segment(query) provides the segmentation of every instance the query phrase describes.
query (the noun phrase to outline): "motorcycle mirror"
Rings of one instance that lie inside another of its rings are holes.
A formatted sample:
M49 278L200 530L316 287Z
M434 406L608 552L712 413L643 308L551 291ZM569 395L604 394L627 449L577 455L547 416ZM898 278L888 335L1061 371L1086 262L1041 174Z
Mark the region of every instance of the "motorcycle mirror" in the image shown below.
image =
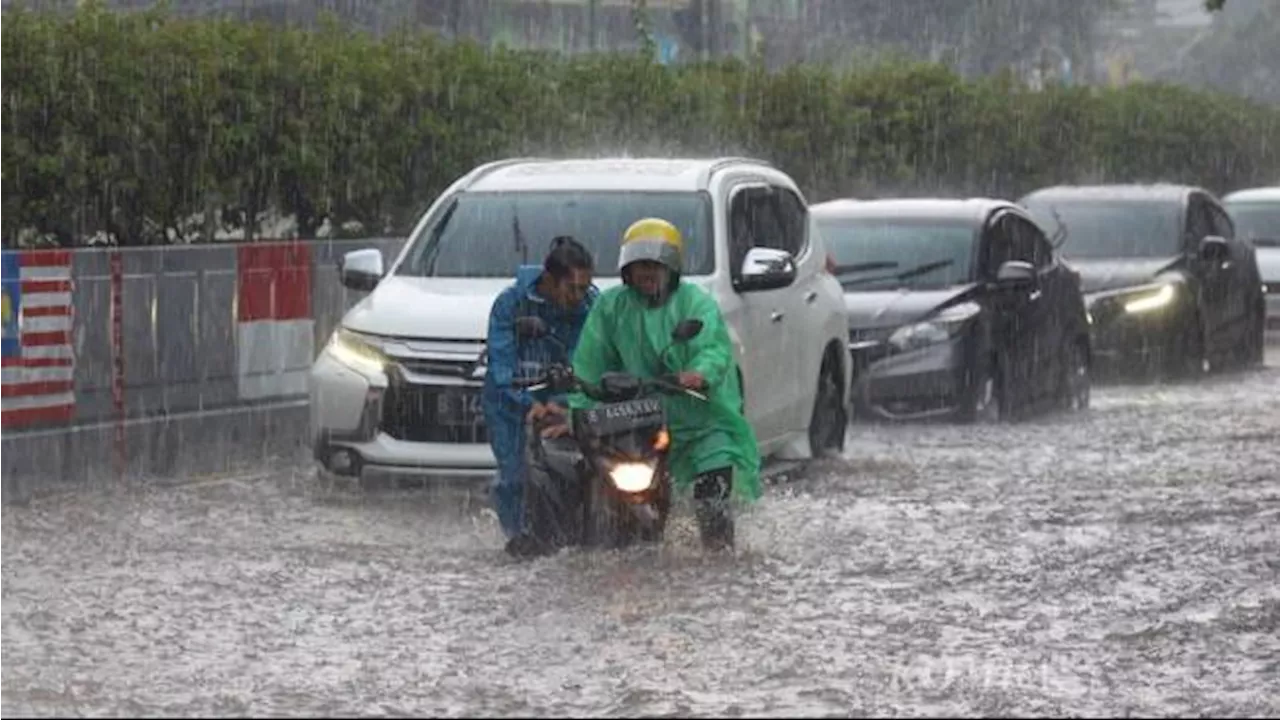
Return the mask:
M517 336L524 338L538 338L547 335L548 331L546 324L541 318L534 316L523 316L517 318L515 322Z
M681 321L672 332L672 337L675 342L684 342L689 340L698 335L703 328L703 324L701 320L694 318L689 318Z

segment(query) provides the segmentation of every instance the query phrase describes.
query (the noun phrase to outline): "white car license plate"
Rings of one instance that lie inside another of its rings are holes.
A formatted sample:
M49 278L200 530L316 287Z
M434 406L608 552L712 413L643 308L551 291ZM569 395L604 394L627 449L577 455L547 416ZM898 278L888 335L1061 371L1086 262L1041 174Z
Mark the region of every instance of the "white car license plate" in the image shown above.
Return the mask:
M469 427L481 425L485 422L480 393L475 391L445 391L437 394L436 421L441 425L460 427Z

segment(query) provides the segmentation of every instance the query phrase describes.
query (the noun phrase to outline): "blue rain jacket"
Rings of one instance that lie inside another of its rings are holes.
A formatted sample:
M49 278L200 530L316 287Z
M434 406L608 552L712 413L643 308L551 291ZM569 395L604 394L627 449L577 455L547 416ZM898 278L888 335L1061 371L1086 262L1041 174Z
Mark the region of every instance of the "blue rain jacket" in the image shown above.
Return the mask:
M564 395L551 397L546 390L534 392L509 387L513 378L537 377L550 362L569 363L590 309L598 293L593 286L579 307L567 312L536 294L536 286L543 272L541 265L525 265L517 269L516 282L499 294L491 307L487 340L487 364L482 399L490 445L498 463L498 473L493 490L493 500L502 528L509 539L523 530L523 485L527 470L525 466L525 418L533 403L553 400L567 407L567 399ZM535 315L542 318L548 327L550 337L531 339L516 338L515 319L524 315ZM551 338L557 338L568 350L568 356Z

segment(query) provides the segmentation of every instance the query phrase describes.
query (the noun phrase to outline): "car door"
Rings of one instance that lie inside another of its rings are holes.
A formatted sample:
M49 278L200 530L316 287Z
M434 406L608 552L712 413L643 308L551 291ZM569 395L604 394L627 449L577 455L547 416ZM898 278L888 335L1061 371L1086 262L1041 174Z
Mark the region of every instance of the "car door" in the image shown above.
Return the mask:
M1025 402L1034 396L1033 387L1037 364L1042 352L1037 332L1043 321L1039 316L1043 303L1043 292L1036 282L1031 287L1013 288L996 283L999 267L1005 262L1012 260L1032 261L1032 249L1026 238L1016 232L1016 214L1002 209L992 215L985 233L983 278L993 284L990 299L992 307L991 335L993 348L1003 367L1008 401L1016 405Z
M762 452L768 455L773 444L786 432L789 421L793 369L788 361L789 351L795 345L787 320L789 296L794 292L792 287L744 290L737 287L746 253L753 247L781 247L784 232L773 188L765 181L748 181L736 185L729 190L728 221L730 240L730 275L743 303L743 374L747 385L744 389L748 417L754 418Z
M1065 338L1072 308L1070 292L1075 289L1065 267L1055 262L1054 250L1041 230L1033 222L1011 213L1007 220L1013 225L1014 243L1014 258L1029 262L1036 268L1036 287L1028 294L1030 326L1027 341L1033 344L1034 362L1030 384L1033 395L1038 398L1047 396L1056 390L1062 363L1068 361Z
M1230 311L1230 269L1232 264L1229 256L1224 258L1205 258L1200 255L1201 240L1215 234L1208 203L1198 194L1192 196L1188 204L1185 239L1190 259L1189 265L1197 281L1198 304L1208 349L1220 347L1230 339L1223 336L1229 331Z
M1254 290L1260 283L1254 274L1254 251L1250 244L1236 237L1233 223L1224 209L1215 202L1206 201L1215 235L1222 237L1228 241L1230 256L1230 266L1227 270L1227 320L1232 327L1233 344L1242 341L1249 329L1249 317L1250 303L1254 296Z
M782 228L781 242L777 247L790 253L796 260L796 280L792 286L784 289L786 297L782 300L784 333L788 339L787 351L781 361L791 368L786 374L784 391L788 397L787 430L798 431L807 427L811 417L824 344L826 309L819 304L819 272L826 259L810 251L808 207L791 188L774 185L774 196Z

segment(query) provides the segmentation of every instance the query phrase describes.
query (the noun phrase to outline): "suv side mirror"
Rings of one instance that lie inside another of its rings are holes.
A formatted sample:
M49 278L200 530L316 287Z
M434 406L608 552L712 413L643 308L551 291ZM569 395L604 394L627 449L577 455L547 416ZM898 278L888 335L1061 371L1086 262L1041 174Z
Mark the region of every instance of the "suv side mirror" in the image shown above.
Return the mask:
M1031 263L1017 260L1005 261L997 270L997 284L1004 287L1013 288L1024 288L1034 284L1036 277L1035 268Z
M369 291L375 288L380 281L384 273L382 253L376 247L348 252L339 259L338 268L341 284L350 289L361 291Z
M1210 235L1203 238L1200 243L1199 248L1199 255L1200 259L1206 262L1216 262L1226 260L1229 256L1229 246L1227 242L1223 237Z
M740 292L762 291L787 287L796 280L797 270L794 257L788 251L769 248L756 247L749 250L744 259L739 278L734 283L735 289Z

